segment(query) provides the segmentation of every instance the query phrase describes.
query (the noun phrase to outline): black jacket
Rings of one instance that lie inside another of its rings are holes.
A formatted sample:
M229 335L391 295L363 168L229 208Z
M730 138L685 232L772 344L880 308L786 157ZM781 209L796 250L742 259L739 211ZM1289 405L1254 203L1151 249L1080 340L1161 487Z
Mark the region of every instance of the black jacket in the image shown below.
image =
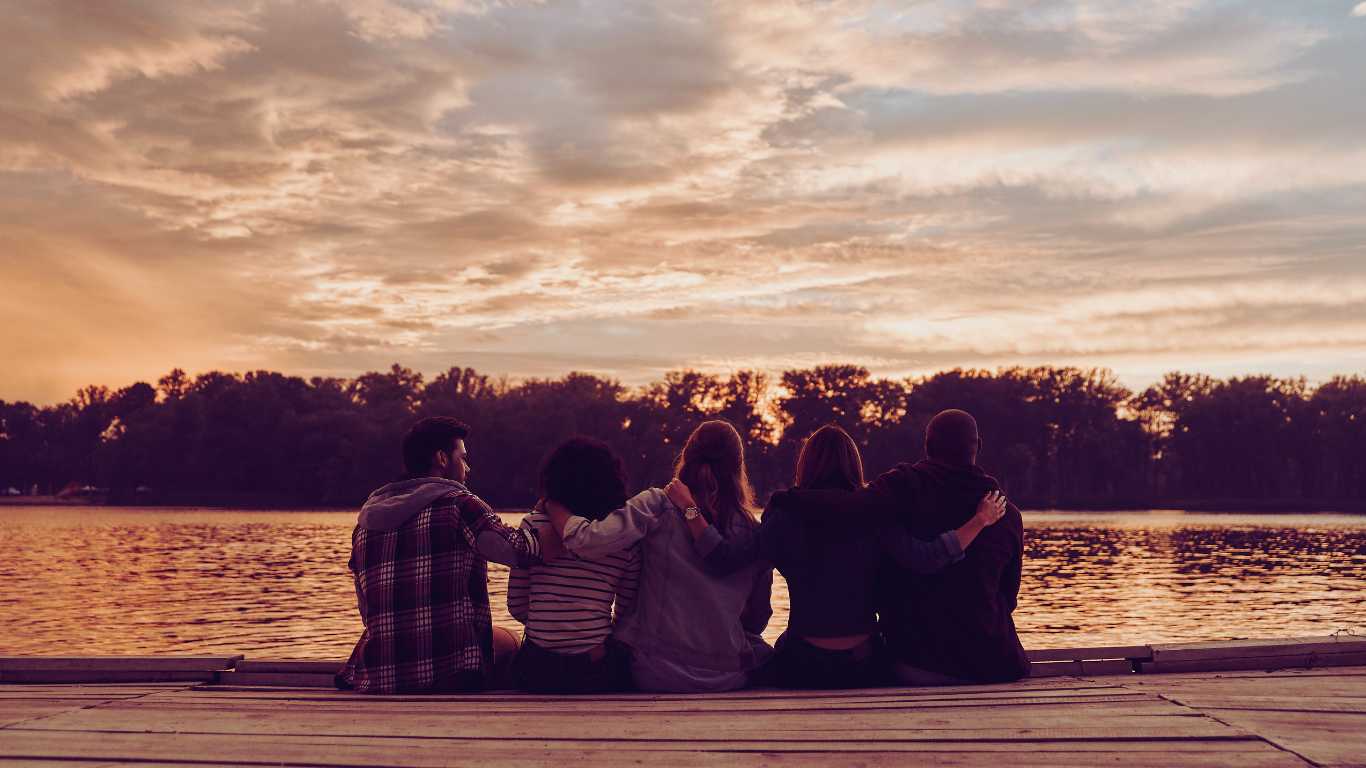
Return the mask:
M884 559L879 565L877 581L880 631L895 660L921 669L979 682L1003 682L1027 676L1030 664L1015 631L1012 617L1020 586L1023 556L1023 526L1019 509L1011 504L1002 518L978 534L961 560L934 574L919 574ZM915 537L928 541L969 521L981 496L1000 487L996 480L972 464L926 460L913 465L904 463L880 476L866 488L857 492L793 490L775 493L769 504L802 519L830 523L838 521L876 523L887 521L906 526Z

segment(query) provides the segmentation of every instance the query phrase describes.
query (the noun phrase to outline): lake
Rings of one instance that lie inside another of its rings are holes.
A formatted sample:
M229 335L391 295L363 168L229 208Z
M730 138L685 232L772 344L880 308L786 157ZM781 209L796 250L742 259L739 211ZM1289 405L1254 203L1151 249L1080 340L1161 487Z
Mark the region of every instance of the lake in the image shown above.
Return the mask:
M251 657L346 658L361 631L347 562L355 512L280 512L79 507L0 507L0 527L8 554L0 563L0 577L9 585L0 601L0 653L66 655L237 652ZM1366 635L1366 517L1335 515L1217 515L1154 511L1143 513L1027 513L1024 582L1015 619L1026 648L1313 635L1348 629ZM504 608L507 568L490 566L495 624L521 629ZM774 616L765 637L774 640L787 623L787 585L775 575Z

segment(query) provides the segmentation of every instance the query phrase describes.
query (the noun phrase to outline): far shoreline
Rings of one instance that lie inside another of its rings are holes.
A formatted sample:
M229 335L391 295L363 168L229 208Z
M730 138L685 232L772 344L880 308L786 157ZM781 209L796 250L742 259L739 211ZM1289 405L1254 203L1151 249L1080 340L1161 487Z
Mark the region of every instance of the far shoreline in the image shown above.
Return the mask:
M1026 499L1018 505L1025 512L1120 513L1161 511L1176 514L1232 514L1255 515L1296 514L1327 514L1366 515L1366 502L1347 500L1300 500L1296 499L1266 500L1229 499L1225 500L1151 500L1141 504L1117 504L1094 500L1080 500L1076 503L1030 504ZM115 509L188 509L212 511L337 512L354 512L360 506L315 505L303 503L296 497L281 497L268 494L244 494L242 498L235 494L179 495L173 500L141 500L122 503L93 500L58 499L54 496L0 496L0 508L45 507ZM503 514L525 514L530 508L500 508L493 511Z

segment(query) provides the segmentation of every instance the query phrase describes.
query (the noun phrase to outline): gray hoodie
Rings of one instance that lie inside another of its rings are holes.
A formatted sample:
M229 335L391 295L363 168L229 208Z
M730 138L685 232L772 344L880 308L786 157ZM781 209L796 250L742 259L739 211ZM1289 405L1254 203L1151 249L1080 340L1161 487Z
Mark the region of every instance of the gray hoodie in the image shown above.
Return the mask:
M391 483L373 492L362 507L358 517L358 527L369 531L382 532L396 531L413 516L442 497L455 493L470 493L461 482L437 477L423 477ZM513 567L519 567L518 553L509 541L497 533L485 530L476 536L476 552L487 560ZM517 535L535 538L533 533L518 532ZM539 553L538 541L531 551Z
M366 530L386 532L397 530L410 518L438 499L454 492L468 492L467 488L457 481L436 477L422 477L388 484L373 492L364 504L358 516L358 525Z

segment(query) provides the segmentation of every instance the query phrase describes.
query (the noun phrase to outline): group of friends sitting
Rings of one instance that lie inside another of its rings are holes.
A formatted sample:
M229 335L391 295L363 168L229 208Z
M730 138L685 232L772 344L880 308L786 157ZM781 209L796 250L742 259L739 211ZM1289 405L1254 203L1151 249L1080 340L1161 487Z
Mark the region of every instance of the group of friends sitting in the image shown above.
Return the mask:
M404 477L374 492L360 511L349 564L365 629L336 685L369 694L478 692L504 676L523 691L546 694L582 694L624 691L707 693L768 684L800 689L1005 682L1026 676L1030 665L1012 624L1024 555L1021 514L976 462L982 443L971 415L953 409L939 414L926 427L926 460L901 464L866 484L856 443L837 425L821 427L802 444L793 487L773 493L761 512L745 472L743 440L727 421L705 421L687 438L668 486L630 495L623 461L607 444L589 437L570 437L544 458L539 475L540 503L513 529L466 487L469 427L449 417L418 421L403 438ZM524 626L523 638L492 623L486 571L487 560L511 567L506 607ZM772 646L761 637L769 621L774 567L787 581L791 607L787 627Z

